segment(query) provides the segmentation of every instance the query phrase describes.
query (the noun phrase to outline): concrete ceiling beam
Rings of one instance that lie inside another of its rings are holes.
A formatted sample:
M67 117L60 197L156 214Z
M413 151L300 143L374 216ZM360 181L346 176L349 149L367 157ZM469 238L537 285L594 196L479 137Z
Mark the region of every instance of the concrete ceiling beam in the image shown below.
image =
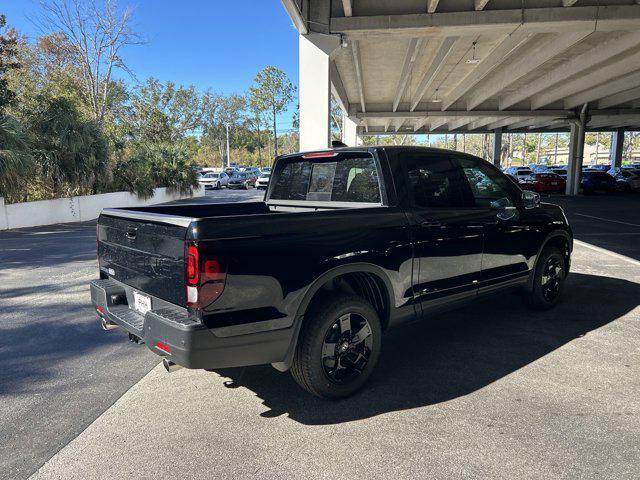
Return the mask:
M350 17L353 15L352 6L352 0L342 0L343 9L345 17Z
M364 90L363 78L362 69L362 65L359 47L359 41L354 39L355 40L351 40L351 46L352 54L356 76L356 80L359 98L362 112L366 112L366 108Z
M467 98L467 109L471 110L490 98L494 97L506 88L533 71L582 40L592 32L585 31L562 34L539 40L536 45L536 49L527 54L515 59L497 70L483 81Z
M476 11L480 11L484 9L489 0L474 0L474 10Z
M567 97L564 101L565 108L574 108L578 106L586 104L629 89L631 87L640 85L640 71L636 71L636 72L587 90Z
M595 86L610 82L615 79L626 75L636 70L640 67L640 49L633 54L623 58L615 62L593 70L583 75L578 75L560 84L554 88L547 89L542 92L531 97L531 109L538 109L563 99L565 99L574 94L591 88ZM639 84L630 84L625 88L628 89L636 86ZM612 91L611 94L618 92Z
M640 30L605 42L591 49L587 52L577 56L535 80L526 86L500 99L499 108L504 109L545 91L563 82L569 81L614 57L622 54L640 46Z
M393 105L393 111L396 111L401 100L405 93L408 82L414 67L416 58L422 47L424 40L423 38L412 38L409 42L404 61L400 77L396 91L396 96Z
M470 112L466 110L449 110L444 112L440 110L418 111L377 111L359 112L354 115L360 119L368 118L418 118L427 117L431 118L444 117L467 117L471 116L478 117L511 117L516 116L539 117L567 117L574 116L574 112L569 109L550 109L546 110L536 110L532 111L526 110L479 110ZM630 109L623 109L625 112Z
M306 22L303 17L302 13L299 9L296 0L280 0L287 13L291 19L293 24L297 31L301 34L307 34L308 32Z
M427 35L446 36L456 36L486 33L511 33L517 26L530 33L541 32L565 32L585 30L594 31L594 19L598 18L597 31L634 30L637 26L637 22L640 18L640 9L635 5L601 5L599 6L580 6L569 8L560 7L500 10L492 10L413 14L337 17L331 18L331 32L355 35L368 35L378 33L405 34L411 36Z
M604 98L598 101L596 108L603 109L640 99L640 86L609 96Z
M457 39L457 37L446 37L443 40L437 52L428 68L425 72L417 88L410 110L414 111L422 99L422 98L433 81L444 65L446 59L450 54Z
M427 3L427 11L429 14L433 14L436 10L439 2L439 0L428 0Z
M333 97L340 106L343 111L349 113L350 107L347 94L336 65L334 61L330 61L329 71L330 75L331 87Z
M461 82L457 84L447 96L443 99L442 110L446 110L468 92L477 84L503 62L508 57L519 48L525 44L532 36L531 34L515 32L508 36L485 57Z

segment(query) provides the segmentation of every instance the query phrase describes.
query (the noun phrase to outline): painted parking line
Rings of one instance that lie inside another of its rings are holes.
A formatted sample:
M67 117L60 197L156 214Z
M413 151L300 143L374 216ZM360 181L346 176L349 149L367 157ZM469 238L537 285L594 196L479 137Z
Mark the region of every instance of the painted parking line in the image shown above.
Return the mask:
M590 249L609 256L614 257L627 262L635 265L640 266L640 261L631 258L611 251L603 248L598 247L594 245L574 239L574 244Z
M596 219L602 221L621 224L626 225L637 227L640 227L640 224L625 222L617 220L608 219L600 217L589 215L579 213L575 213L575 215L588 218Z

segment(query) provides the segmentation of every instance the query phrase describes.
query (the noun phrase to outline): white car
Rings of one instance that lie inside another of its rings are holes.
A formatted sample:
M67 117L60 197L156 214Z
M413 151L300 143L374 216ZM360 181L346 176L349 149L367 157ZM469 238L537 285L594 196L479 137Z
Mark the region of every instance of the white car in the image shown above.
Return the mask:
M223 187L223 186L228 187L229 177L225 172L218 173L216 172L210 172L205 174L198 178L198 182L206 189L219 189Z
M258 178L256 181L255 185L257 189L267 189L269 183L270 173L262 173Z

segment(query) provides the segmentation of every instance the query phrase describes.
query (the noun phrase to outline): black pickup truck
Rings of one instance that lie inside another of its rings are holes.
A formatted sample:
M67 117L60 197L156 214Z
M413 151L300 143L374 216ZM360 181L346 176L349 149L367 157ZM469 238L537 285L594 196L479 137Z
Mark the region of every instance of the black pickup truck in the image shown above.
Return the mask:
M290 370L299 384L315 395L330 398L347 396L362 386L374 368L380 352L383 332L393 327L507 289L521 289L530 307L547 309L557 304L569 269L573 240L565 215L559 206L541 203L536 193L523 191L490 163L463 153L420 147L359 147L287 155L277 158L263 202L216 204L185 204L103 210L97 228L100 279L91 283L92 300L104 329L122 327L134 342L143 343L161 357L168 371L181 366L196 369L271 364L279 370Z

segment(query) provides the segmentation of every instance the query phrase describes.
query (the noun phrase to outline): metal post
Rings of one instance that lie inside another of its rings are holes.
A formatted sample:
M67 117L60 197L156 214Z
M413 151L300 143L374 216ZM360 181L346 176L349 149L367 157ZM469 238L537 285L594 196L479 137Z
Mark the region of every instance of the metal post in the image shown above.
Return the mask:
M581 112L579 119L571 122L568 171L567 174L566 195L578 195L581 180L583 160L585 136L585 131L587 112L587 105L584 105Z
M500 169L501 163L502 137L502 129L497 129L494 131L493 154L493 164Z
M227 163L227 167L230 167L230 157L229 138L229 126L230 125L226 124L226 143Z
M610 156L611 167L616 168L621 167L622 163L622 156L624 144L624 129L618 128L612 135L611 149Z

